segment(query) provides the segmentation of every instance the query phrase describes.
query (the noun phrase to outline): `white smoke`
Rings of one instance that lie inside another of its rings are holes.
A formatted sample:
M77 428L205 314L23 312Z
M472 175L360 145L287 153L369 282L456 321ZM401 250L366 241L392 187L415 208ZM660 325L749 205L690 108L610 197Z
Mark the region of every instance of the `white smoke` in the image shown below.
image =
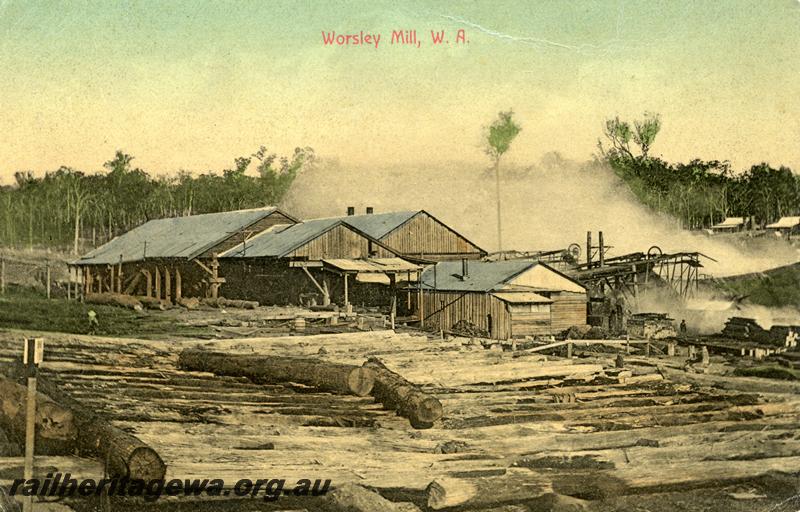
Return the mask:
M719 261L704 260L702 272L717 277L764 270L800 260L800 252L785 242L771 239L751 240L741 244L683 230L673 218L655 213L638 202L623 183L607 167L597 163L578 163L565 160L554 152L544 156L539 163L528 168L504 168L501 189L503 229L503 248L523 251L561 249L575 242L585 247L586 231L594 231L603 230L606 244L612 246L608 256L647 250L655 244L665 252L701 252ZM377 212L424 209L490 252L497 249L495 183L493 175L480 166L454 163L449 165L388 167L367 169L347 168L336 162L321 161L298 177L285 202L287 210L302 218L343 215L348 206L355 206L359 214L369 205Z

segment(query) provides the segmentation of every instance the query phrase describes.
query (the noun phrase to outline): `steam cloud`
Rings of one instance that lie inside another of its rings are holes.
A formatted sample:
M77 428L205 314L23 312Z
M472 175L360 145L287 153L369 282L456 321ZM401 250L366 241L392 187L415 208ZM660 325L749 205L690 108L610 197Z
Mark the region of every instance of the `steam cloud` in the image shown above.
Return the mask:
M800 251L776 240L749 240L747 245L682 230L674 219L656 213L637 202L625 185L605 166L596 162L578 163L565 160L556 153L548 153L537 164L527 168L504 168L501 187L504 248L524 251L562 249L573 243L585 246L586 232L603 230L606 244L614 247L606 254L613 256L638 251L645 252L655 244L665 252L697 251L716 259L718 263L705 259L703 272L716 277L761 271L800 260ZM343 168L339 163L322 161L298 177L285 203L286 209L303 218L345 215L346 206L355 206L357 213L363 213L366 206L373 206L376 212L424 209L490 252L497 249L495 186L493 175L480 166L456 164L425 167L392 167L373 169Z

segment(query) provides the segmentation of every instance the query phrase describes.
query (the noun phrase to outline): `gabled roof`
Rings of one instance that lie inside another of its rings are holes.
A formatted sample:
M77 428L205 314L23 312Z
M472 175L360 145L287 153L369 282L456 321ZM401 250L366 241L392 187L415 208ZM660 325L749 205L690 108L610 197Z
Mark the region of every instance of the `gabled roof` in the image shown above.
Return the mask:
M711 229L733 228L741 226L744 224L744 217L726 217L722 222L712 226Z
M468 276L461 279L462 269L462 261L444 261L428 268L423 273L421 279L422 286L426 289L434 289L434 283L437 290L448 291L473 291L486 292L500 288L508 281L517 275L537 265L537 262L517 260L487 262L483 261L468 261Z
M787 217L781 217L777 222L767 225L766 228L792 228L796 226L800 225L800 216L789 216Z
M207 251L237 233L266 217L276 212L292 218L275 207L260 208L151 220L115 238L78 259L75 264L113 264L121 262L139 261L147 258L184 258L191 259Z
M391 233L405 224L418 215L425 214L439 224L474 247L481 253L485 254L487 252L461 234L423 209L414 211L401 211L381 213L365 214L336 217L334 218L345 222L366 234L381 241Z
M443 291L486 292L554 291L582 291L586 289L584 285L544 263L528 260L504 260L500 261L468 261L467 276L462 278L462 261L446 261L427 268L421 276L421 282L424 289L435 289Z
M405 211L358 215L339 217L338 219L344 221L363 232L374 238L381 239L399 227L418 214L423 211Z
M245 257L271 257L278 258L283 257L302 246L337 226L344 226L380 246L387 248L376 239L338 218L327 218L304 221L294 224L281 225L275 226L253 237L246 242L238 245L220 255L222 257L240 258Z

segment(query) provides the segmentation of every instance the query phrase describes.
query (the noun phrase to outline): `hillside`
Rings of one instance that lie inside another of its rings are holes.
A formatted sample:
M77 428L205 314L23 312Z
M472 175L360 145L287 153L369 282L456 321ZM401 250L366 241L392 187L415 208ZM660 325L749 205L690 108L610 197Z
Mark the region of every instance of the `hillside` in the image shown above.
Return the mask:
M762 272L746 274L717 279L709 281L709 285L716 291L724 293L730 297L742 298L750 303L771 307L779 307L796 306L800 304L800 262L779 267Z

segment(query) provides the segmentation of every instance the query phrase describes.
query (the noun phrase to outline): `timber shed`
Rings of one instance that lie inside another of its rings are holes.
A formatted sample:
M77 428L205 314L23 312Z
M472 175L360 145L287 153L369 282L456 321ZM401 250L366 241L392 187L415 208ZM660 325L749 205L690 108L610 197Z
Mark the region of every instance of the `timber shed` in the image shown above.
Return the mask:
M585 286L545 264L533 261L464 261L458 262L441 262L426 269L421 278L420 285L421 289L412 307L425 328L447 331L463 331L496 339L508 339L515 337L556 334L575 325L586 325L588 295Z
M260 301L265 304L329 304L337 301L345 307L355 302L370 306L383 306L391 304L396 283L400 281L417 281L422 268L402 258L383 243L340 219L332 218L310 220L297 223L273 226L220 255L220 261L226 277L225 297Z
M352 207L347 210L349 215L336 218L351 225L366 234L380 241L402 256L411 259L426 261L437 261L469 259L481 259L488 253L451 227L442 222L425 210L388 212L384 213L369 213L362 215L355 215Z
M180 299L184 296L216 297L225 279L219 274L216 256L256 234L277 224L284 225L295 223L296 219L274 207L261 208L151 220L117 237L71 263L80 270L85 294L109 292L145 296L169 302Z

